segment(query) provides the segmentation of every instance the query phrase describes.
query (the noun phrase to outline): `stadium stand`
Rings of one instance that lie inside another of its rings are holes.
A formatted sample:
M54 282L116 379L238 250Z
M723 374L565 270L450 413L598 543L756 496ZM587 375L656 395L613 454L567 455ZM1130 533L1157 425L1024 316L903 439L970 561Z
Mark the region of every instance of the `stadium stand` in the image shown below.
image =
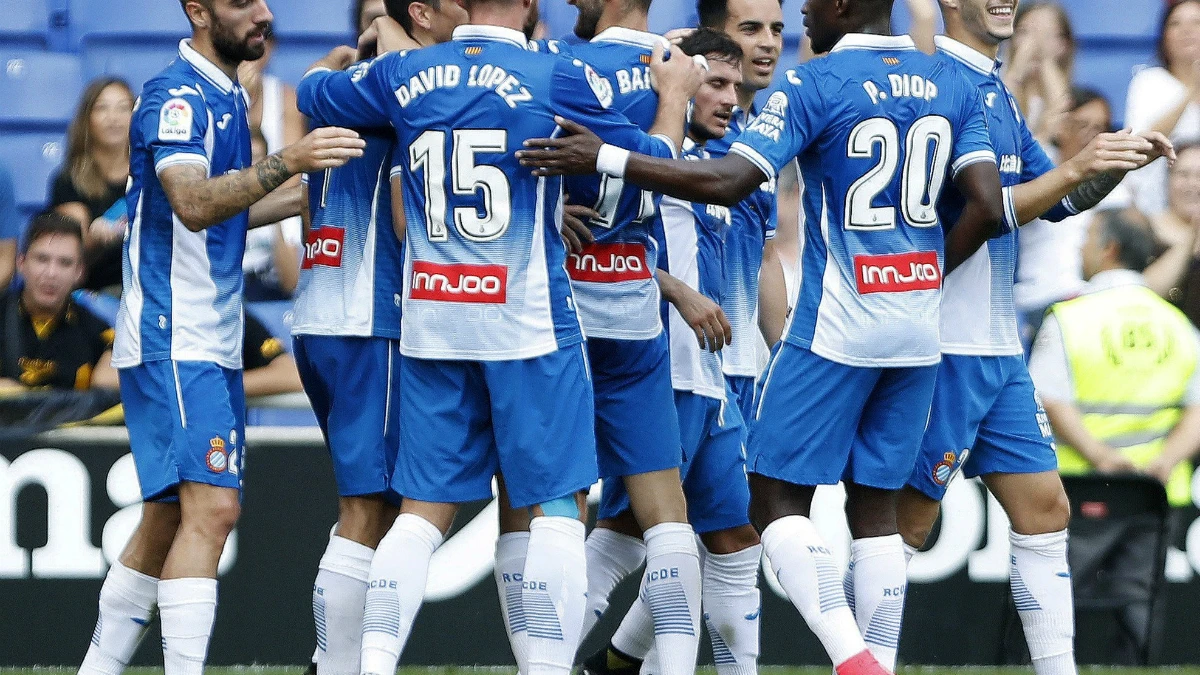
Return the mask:
M50 30L51 12L48 0L24 0L20 2L9 3L0 14L0 44L8 45L31 46L45 48L50 45Z
M62 162L66 150L64 136L61 131L31 131L10 133L0 131L0 161L10 168L14 183L17 205L22 217L22 223L27 223L32 216L41 211L46 203L49 178Z

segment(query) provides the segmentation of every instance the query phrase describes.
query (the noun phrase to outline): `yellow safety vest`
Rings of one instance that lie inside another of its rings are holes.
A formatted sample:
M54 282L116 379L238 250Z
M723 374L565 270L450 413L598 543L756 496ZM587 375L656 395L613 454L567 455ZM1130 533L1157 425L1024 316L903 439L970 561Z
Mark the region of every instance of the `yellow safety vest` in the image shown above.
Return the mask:
M1123 453L1136 467L1144 467L1163 452L1164 440L1181 418L1184 394L1198 360L1192 326L1185 315L1145 286L1131 284L1103 290L1054 305L1050 310L1058 320L1072 375L1076 404L1083 414L1084 426L1092 434ZM1175 467L1167 483L1168 500L1173 507L1190 504L1191 464L1185 461ZM1059 471L1065 475L1091 472L1091 464L1073 448L1060 444L1058 448Z

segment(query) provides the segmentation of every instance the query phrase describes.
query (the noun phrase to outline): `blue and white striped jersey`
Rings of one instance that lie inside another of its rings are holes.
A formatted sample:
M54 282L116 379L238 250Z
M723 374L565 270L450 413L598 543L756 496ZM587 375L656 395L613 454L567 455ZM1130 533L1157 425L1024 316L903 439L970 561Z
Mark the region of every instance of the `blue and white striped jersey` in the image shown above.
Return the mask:
M661 230L656 236L665 255L660 256L659 266L690 287L717 303L722 303L727 283L723 249L731 223L730 209L723 206L692 203L665 196L661 203ZM664 302L667 323L673 388L724 401L726 388L722 370L722 353L715 353L701 348L692 329L674 306ZM685 139L683 157L694 160L710 158L708 153L689 139Z
M1012 187L1032 180L1053 169L1054 165L1029 130L1014 99L1000 77L1000 64L989 57L945 36L936 36L939 57L958 68L965 78L978 87L984 106L993 145L997 155L1004 193L1007 233L990 241L944 280L941 322L942 352L970 355L1018 355L1024 353L1019 336L1013 289L1016 273L1018 225L1012 194ZM938 209L944 225L948 227L957 221L965 201L953 185L949 185L940 200ZM1077 212L1067 198L1044 215L1044 219L1057 222Z
M230 369L241 369L243 332L242 265L248 221L248 210L200 232L190 232L174 214L157 175L168 167L191 163L205 168L211 177L243 169L252 163L247 113L248 99L242 87L192 48L188 39L180 42L179 55L164 71L147 82L135 107L130 132L130 187L126 197L130 221L123 246L123 291L116 324L113 364L120 369L159 359L210 361Z
M403 262L401 245L392 226L390 178L395 137L390 130L359 130L366 144L363 156L352 160L342 167L307 175L311 225L307 236L296 296L292 333L298 335L369 336L396 339L400 338Z
M568 257L568 268L585 333L590 337L617 339L651 339L662 331L659 309L660 294L652 273L659 255L652 234L659 225L658 207L662 197L610 176L569 176L565 183L570 202L592 206L601 217L588 223L596 242L581 254ZM555 42L561 50L587 63L614 85L613 106L644 131L648 131L656 118L658 98L650 84L650 56L656 43L666 44L662 36L620 27L610 27L586 43L568 46ZM669 158L674 153L666 152L658 155Z
M765 242L774 237L777 221L776 179L772 178L763 182L753 194L730 208L731 226L724 243L724 255L727 284L721 305L733 331L732 342L721 351L724 374L733 377L756 377L759 373L760 332L758 322L759 279ZM713 157L721 157L728 153L730 145L753 119L757 111L736 109L725 136L708 142L704 148Z
M566 268L566 250L561 238L562 179L534 177L513 155L527 139L551 136L556 131L555 114L585 123L609 143L660 157L666 144L645 134L614 108L612 85L581 61L529 50L521 32L494 26L466 25L456 28L453 41L409 52L392 53L340 72L311 72L297 88L301 111L336 125L360 128L391 125L396 129L398 160L403 167L406 231L401 349L404 355L428 359L509 360L533 358L583 340Z
M788 71L780 88L771 94L759 115L729 150L753 162L769 178L794 158L799 159L805 225L801 237L798 298L784 335L787 341L832 361L858 367L904 367L930 365L940 361L939 318L944 241L936 204L946 182L969 164L996 161L977 89L942 59L919 52L907 36L846 35L827 56Z

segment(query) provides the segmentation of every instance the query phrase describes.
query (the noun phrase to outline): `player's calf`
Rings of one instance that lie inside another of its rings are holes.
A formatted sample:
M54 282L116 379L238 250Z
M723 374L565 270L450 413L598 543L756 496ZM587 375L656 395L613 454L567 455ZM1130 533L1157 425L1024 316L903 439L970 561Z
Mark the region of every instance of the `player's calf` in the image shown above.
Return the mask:
M702 590L705 622L709 635L718 675L753 675L758 670L761 597L757 582L762 550L758 535L750 525L700 535L707 551L704 557Z
M532 505L529 509L531 515L528 550L521 583L521 599L528 638L528 665L521 671L526 675L564 675L570 672L581 635L586 599L585 529L574 493Z
M896 513L898 529L908 547L919 549L925 544L940 512L940 502L926 495L916 488L907 485L898 492Z

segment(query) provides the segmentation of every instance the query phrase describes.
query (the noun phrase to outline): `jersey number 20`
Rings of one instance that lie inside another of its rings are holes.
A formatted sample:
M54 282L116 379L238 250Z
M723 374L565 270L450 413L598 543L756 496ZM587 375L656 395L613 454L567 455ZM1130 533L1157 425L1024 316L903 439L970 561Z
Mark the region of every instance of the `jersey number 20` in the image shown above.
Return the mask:
M931 227L938 223L936 205L945 181L946 169L951 157L952 131L949 121L943 117L930 115L918 119L910 126L905 142L905 163L902 170L900 204L903 217L908 224L918 227ZM875 166L851 185L846 194L845 229L890 229L896 226L896 208L889 206L872 206L873 200L893 183L899 163L900 140L897 125L891 119L876 117L862 121L850 133L847 150L849 158L871 159L879 146L879 160Z
M473 206L458 206L453 209L454 226L462 236L471 241L490 241L503 235L511 222L511 192L508 178L500 167L475 162L476 153L503 153L507 151L507 131L502 129L457 129L452 131L453 139L451 179L453 193L458 196L471 196L481 191L484 216ZM424 168L424 207L429 240L435 242L448 241L446 181L446 131L426 130L409 146L410 170L414 173Z

